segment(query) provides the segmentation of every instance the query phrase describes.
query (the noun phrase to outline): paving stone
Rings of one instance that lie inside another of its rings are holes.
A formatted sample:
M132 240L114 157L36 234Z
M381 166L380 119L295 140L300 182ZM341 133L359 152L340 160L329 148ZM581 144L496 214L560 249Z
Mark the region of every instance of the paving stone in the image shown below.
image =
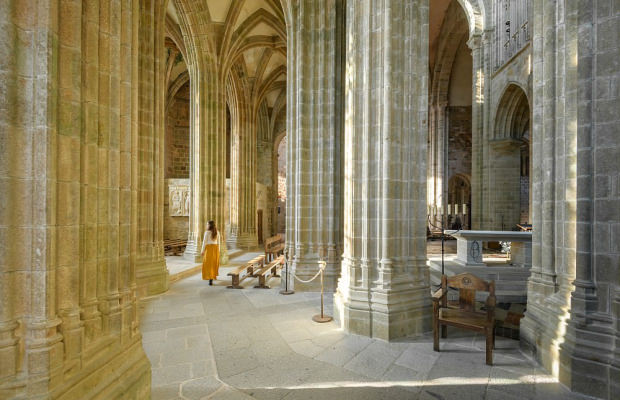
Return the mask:
M151 390L151 400L168 400L175 399L179 398L180 388L179 384L171 384L173 385L157 386L153 386Z
M316 357L320 353L324 350L324 348L316 345L312 340L303 340L297 342L289 343L289 345L296 353L312 358Z
M300 329L286 330L286 328L281 328L277 330L284 340L288 342L294 342L309 339L311 339L315 336L306 329ZM287 328L291 327L287 324Z
M153 387L165 386L172 383L185 381L191 378L191 364L182 364L169 366L165 366L160 368L152 368L152 377Z
M386 346L377 341L366 348L359 353L350 361L344 365L345 368L361 375L378 378L384 375L392 363L396 360L398 351L385 351Z
M207 399L212 400L210 399L218 400L251 400L254 398L241 391L236 389L228 386L225 386Z
M181 395L185 398L192 400L198 400L208 396L216 392L223 385L219 380L212 376L208 376L210 377L205 377L186 381L181 384Z
M206 376L217 376L217 368L215 364L215 359L209 359L207 360L193 362L191 368L191 374L192 378L198 378Z
M344 347L338 346L329 346L317 355L314 359L338 366L343 366L347 363L354 357L357 355L357 352L348 349Z

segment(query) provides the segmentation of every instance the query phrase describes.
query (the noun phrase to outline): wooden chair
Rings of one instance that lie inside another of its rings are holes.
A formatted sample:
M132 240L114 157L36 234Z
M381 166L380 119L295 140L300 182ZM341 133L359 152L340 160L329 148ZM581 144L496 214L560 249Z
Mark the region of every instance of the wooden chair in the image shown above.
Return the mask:
M486 337L486 365L493 365L492 353L495 341L494 327L495 323L495 308L496 302L494 281L487 282L469 273L464 273L449 277L442 275L441 287L432 295L433 309L433 328L434 350L439 352L439 330L441 325L441 338L447 338L447 325L455 327L484 333ZM480 312L475 310L476 291L488 291L489 295L486 300L486 312ZM459 289L459 297L458 306L448 306L447 297L448 286Z

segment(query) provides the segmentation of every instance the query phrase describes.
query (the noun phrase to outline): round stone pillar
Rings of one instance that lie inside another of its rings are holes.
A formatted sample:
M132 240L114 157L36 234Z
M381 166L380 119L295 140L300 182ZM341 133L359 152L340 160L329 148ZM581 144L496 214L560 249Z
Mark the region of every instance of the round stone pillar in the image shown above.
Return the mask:
M388 340L430 331L431 323L429 276L426 264L426 215L428 64L428 1L386 1L378 3L347 2L347 38L348 36L346 75L345 166L344 253L341 276L335 298L335 313L343 328L349 332Z

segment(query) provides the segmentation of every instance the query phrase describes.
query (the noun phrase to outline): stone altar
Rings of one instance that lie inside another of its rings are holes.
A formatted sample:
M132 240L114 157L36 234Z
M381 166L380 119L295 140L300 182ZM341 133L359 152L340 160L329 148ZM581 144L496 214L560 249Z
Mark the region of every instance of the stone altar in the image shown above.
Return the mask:
M457 256L451 255L445 257L444 266L444 273L450 276L465 272L471 273L485 280L494 280L496 285L496 295L498 302L508 303L512 302L523 303L527 302L527 281L529 277L532 260L531 251L531 232L502 231L480 231L463 230L459 231L446 231L447 235L457 238ZM496 241L511 242L511 258L505 262L501 259L483 259L483 242ZM430 265L431 283L436 286L441 281L441 260L432 258L428 261ZM484 294L479 294L479 300L484 299Z

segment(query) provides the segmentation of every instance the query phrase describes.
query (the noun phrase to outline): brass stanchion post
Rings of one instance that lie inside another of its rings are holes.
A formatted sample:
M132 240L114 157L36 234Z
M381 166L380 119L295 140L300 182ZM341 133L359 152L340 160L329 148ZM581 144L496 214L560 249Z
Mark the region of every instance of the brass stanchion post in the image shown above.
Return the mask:
M321 267L320 271L321 287L321 314L319 315L315 315L312 317L313 321L314 321L318 323L324 323L332 321L333 317L324 315L324 294L323 273L326 265L326 261L320 261Z
M289 255L288 251L285 247L284 251L285 261L285 289L280 291L279 293L283 295L290 295L295 293L294 290L288 288L289 274L289 267L288 269L289 261L288 263Z

